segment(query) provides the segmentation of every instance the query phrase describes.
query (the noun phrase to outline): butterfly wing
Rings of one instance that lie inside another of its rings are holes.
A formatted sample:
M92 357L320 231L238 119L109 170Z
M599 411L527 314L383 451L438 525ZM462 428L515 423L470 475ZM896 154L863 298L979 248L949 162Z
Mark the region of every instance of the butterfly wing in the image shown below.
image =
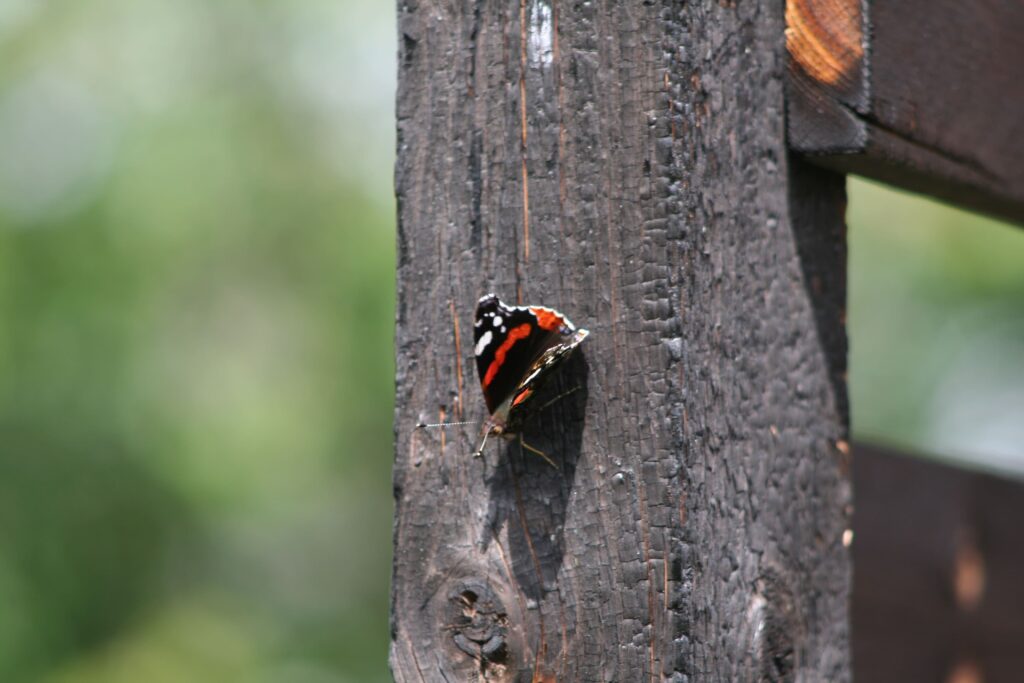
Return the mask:
M532 363L525 377L520 381L508 406L508 412L505 418L508 431L516 432L528 413L529 402L557 366L570 355L589 333L586 329L580 329L574 332L572 336L547 349L537 360Z
M536 387L539 379L569 354L587 335L587 330L577 330L565 316L549 308L534 306L515 307L506 305L495 295L489 294L479 299L474 326L475 354L481 385L489 412L507 418L509 410L525 403Z

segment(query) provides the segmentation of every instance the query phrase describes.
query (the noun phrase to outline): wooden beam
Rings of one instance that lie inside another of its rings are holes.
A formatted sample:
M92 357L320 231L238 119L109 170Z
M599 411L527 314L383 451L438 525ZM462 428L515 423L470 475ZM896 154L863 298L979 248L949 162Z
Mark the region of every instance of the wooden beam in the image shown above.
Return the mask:
M1024 580L1024 537L1021 527L1024 516L1024 482L1000 478L857 443L853 450L855 492L854 537L853 645L855 680L877 683L904 683L920 681L1019 681L1024 666Z
M787 46L790 57L788 104L788 132L790 148L829 168L865 176L1019 223L1024 221L1024 90L1019 83L1024 61L1024 3L1009 0L981 3L952 0L877 0L787 0Z
M397 681L849 681L849 552L842 542L848 524L850 486L845 467L844 177L790 157L785 146L783 8L776 0L704 3L521 0L508 2L430 2L399 0L397 377L395 486L396 508L391 663ZM472 367L472 314L476 299L491 290L512 302L555 306L592 333L563 368L560 388L578 390L529 422L525 441L549 454L557 469L513 443L495 437L482 458L472 458L479 430L415 431L416 422L482 418L486 412Z

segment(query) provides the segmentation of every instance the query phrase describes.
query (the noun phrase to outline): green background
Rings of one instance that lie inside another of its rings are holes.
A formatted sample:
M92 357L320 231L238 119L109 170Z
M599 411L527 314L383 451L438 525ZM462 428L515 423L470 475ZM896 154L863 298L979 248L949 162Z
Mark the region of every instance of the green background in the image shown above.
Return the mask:
M390 568L394 280L393 115L396 46L392 3L174 0L2 0L0 18L0 680L59 683L163 681L386 681L387 601ZM850 184L852 399L855 434L948 456L974 457L983 466L1022 471L1024 399L1024 232L853 180Z

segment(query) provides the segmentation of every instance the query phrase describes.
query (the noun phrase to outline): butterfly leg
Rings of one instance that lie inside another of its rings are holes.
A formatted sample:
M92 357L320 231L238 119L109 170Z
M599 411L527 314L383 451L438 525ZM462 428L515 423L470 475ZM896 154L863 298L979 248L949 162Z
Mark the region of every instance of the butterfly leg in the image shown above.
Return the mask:
M488 438L492 432L492 429L487 429L481 442L479 446L473 454L473 458L478 458L482 457L482 452Z
M522 450L524 448L534 453L542 458L550 465L554 468L558 469L557 465L551 460L549 456L542 451L528 444L523 440L522 435L519 435L519 442Z
M574 393L581 388L577 386L556 396L543 404L537 409L537 412L540 412L544 410L560 400Z

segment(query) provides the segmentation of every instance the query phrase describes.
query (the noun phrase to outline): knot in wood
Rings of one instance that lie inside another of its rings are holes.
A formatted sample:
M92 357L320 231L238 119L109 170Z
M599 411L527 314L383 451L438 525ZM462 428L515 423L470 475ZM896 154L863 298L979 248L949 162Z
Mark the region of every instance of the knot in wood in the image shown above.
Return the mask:
M458 583L449 594L447 624L455 644L462 652L476 659L492 662L503 662L508 656L506 639L508 628L508 618L504 606L484 580L480 579L466 579Z

